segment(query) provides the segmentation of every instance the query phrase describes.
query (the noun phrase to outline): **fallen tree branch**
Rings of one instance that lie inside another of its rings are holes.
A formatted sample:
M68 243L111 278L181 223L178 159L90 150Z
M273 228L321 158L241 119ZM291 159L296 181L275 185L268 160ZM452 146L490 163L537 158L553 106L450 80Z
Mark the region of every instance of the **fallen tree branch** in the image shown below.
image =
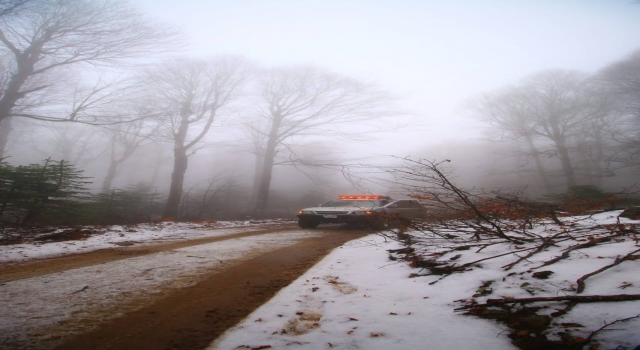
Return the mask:
M546 302L561 301L584 302L586 303L591 302L606 302L623 301L640 300L640 294L622 294L618 295L573 295L549 297L514 298L489 299L483 304L476 304L466 305L453 310L457 311L469 309L476 307L483 307L510 304L523 303Z
M589 343L593 338L595 336L600 332L604 330L610 326L615 324L624 322L629 321L633 319L640 318L640 314L637 314L639 315L629 317L627 318L621 319L608 323L605 322L605 325L604 325L598 329L590 333L590 334L584 341L580 343L581 347Z
M561 260L569 257L570 252L574 250L592 247L598 243L603 242L609 241L612 239L609 237L605 237L601 238L597 238L586 243L574 245L565 249L563 253L559 256L545 262L541 265L534 268L536 269L553 264Z
M527 248L501 254L477 260L457 266L454 271L453 269L450 273L445 274L436 280L429 283L429 285L433 285L446 277L456 272L465 271L466 268L482 261L498 258L507 255L515 254L520 252L532 250L537 248L538 247Z
M534 250L530 252L526 255L511 263L501 267L502 268L506 271L508 271L509 270L522 261L526 260L532 256L540 252L546 248L556 243L552 240L558 235L554 235L554 236L549 238L543 239L543 242Z
M588 278L592 276L600 273L623 262L632 258L633 254L640 252L640 249L639 249L632 252L621 258L616 258L614 263L610 264L590 273L585 275L581 277L577 280L578 287L577 289L577 293L581 293L585 289L585 285L584 281Z

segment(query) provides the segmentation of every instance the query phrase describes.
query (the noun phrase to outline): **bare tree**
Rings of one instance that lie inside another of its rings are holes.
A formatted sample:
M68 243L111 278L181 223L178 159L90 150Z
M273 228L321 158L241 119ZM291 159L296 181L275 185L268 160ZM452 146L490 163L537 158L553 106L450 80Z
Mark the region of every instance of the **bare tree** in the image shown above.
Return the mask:
M32 148L46 158L54 158L63 160L74 166L83 167L92 162L98 157L105 152L105 145L97 133L86 125L76 124L63 124L51 125L45 124L41 126L39 133L30 133ZM32 130L35 128L31 126Z
M305 137L323 137L346 138L353 136L362 136L372 131L366 129L379 118L390 115L390 105L393 99L388 93L377 90L374 86L316 68L303 66L267 70L257 82L258 93L257 110L262 122L251 126L251 131L259 143L261 154L257 154L260 165L256 170L259 181L253 194L252 215L261 216L268 200L273 170L278 154L286 151L287 145L298 139ZM359 126L350 132L340 126L357 124Z
M596 80L604 90L614 100L620 114L617 125L612 134L613 138L620 146L616 155L616 159L627 165L635 166L640 164L640 50L633 53L625 59L614 63L603 69L596 75Z
M16 15L0 17L0 51L4 58L4 71L10 73L0 88L0 158L6 144L6 137L10 128L10 118L16 117L39 118L40 114L23 105L28 96L41 93L56 82L40 82L43 76L66 67L75 67L83 64L100 65L112 65L125 59L145 57L151 53L166 49L165 45L171 44L175 36L171 33L157 28L145 20L123 0L39 0L36 6L27 6ZM58 118L62 120L76 120L77 114Z
M200 148L196 147L209 131L213 123L236 98L251 72L251 64L237 57L216 57L209 60L173 60L148 71L147 78L149 93L156 99L153 103L161 113L163 119L161 131L165 137L173 142L174 163L168 200L164 213L164 217L177 217L189 156L193 154Z
M181 216L189 220L196 220L211 219L215 217L221 217L221 215L229 215L234 204L228 194L237 192L243 188L239 183L236 175L220 173L215 175L209 180L202 184L199 184L185 191L181 205ZM227 198L218 198L222 195ZM237 193L234 197L238 198Z
M107 192L111 190L113 182L119 171L122 164L133 155L135 151L146 142L151 142L151 139L157 131L159 127L159 123L150 114L150 110L138 106L137 111L138 118L133 121L124 123L116 123L103 129L109 139L108 154L109 152L109 165L102 186L102 192Z
M610 112L610 102L593 89L587 75L575 71L551 70L531 76L520 85L511 87L490 95L486 95L478 104L476 110L480 116L512 138L525 140L530 153L543 180L548 182L545 171L539 158L541 146L549 147L545 153L559 160L566 185L570 187L578 185L577 171L580 167L571 155L571 150L578 138L585 140L585 125L592 132L599 132L600 128L595 126L605 122ZM592 147L599 147L596 153L600 155L597 163L604 162L602 134L598 134L590 139L595 142ZM536 140L541 140L536 145Z
M14 15L27 5L27 4L37 2L33 0L0 0L0 17L3 17L7 16Z
M527 113L527 106L522 100L528 97L522 96L522 92L516 90L511 87L495 92L486 94L471 103L469 107L473 109L481 118L491 126L496 128L492 130L492 136L499 141L509 141L524 142L526 158L532 158L536 172L540 179L544 188L547 192L551 192L551 185L548 172L544 166L542 158L544 154L539 145L536 145L534 135L531 129L533 126L533 122Z

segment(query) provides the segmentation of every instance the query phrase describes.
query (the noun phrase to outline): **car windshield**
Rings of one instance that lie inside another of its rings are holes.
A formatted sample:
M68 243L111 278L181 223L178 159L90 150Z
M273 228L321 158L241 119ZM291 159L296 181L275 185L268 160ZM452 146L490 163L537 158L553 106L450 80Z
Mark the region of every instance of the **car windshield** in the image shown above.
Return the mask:
M380 202L371 200L335 200L329 202L322 205L322 207L375 207L380 206Z

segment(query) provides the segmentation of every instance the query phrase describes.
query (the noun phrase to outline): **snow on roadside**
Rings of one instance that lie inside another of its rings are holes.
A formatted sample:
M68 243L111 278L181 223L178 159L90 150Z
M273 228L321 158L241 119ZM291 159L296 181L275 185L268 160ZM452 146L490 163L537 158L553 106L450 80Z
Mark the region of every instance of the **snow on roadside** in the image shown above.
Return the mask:
M240 238L205 244L65 271L47 275L8 282L0 284L0 341L5 344L20 344L20 348L49 348L72 335L87 331L96 324L86 320L108 320L146 305L154 299L173 290L195 285L205 273L221 270L241 261L321 234L310 230L295 230ZM200 232L205 236L213 232Z
M222 221L211 223L190 223L170 222L154 224L142 224L126 226L114 225L97 227L83 226L82 229L92 232L87 238L69 241L60 241L34 240L20 244L0 245L0 264L6 266L32 260L78 253L84 253L101 249L112 248L124 245L146 245L190 239L221 236L236 233L255 230L281 227L285 226L287 222L271 220L257 222L249 221ZM61 232L65 229L56 229L46 235Z
M453 301L465 297L476 288L475 281L468 281L461 275L444 282L437 288L431 288L421 279L407 277L412 271L406 264L389 262L387 249L397 249L401 246L374 234L351 242L335 250L323 260L232 329L228 331L208 348L208 350L249 349L270 346L276 349L420 349L424 348L443 349L471 348L504 349L515 349L498 324L453 313Z

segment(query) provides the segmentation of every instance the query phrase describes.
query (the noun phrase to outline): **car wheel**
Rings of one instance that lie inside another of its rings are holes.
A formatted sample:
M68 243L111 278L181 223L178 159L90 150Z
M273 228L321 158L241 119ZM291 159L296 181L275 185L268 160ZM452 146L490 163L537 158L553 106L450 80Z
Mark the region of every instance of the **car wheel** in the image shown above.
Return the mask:
M377 230L384 230L389 228L390 227L389 218L383 217L382 216L377 218L372 222L372 227Z

